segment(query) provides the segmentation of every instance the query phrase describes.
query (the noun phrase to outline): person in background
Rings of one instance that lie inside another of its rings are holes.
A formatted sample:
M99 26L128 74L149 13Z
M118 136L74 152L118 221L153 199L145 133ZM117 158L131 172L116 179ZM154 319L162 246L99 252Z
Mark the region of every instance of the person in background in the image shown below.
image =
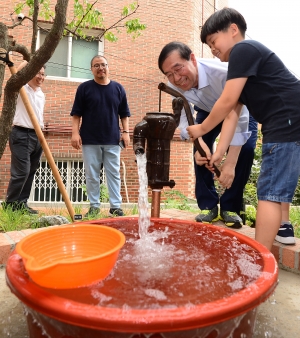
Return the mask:
M107 60L104 56L97 55L91 59L91 68L94 78L79 85L76 94L71 114L72 118L72 131L71 146L78 150L82 147L82 152L85 169L87 194L90 202L90 208L84 217L93 217L100 213L100 172L103 164L108 187L110 207L109 211L110 215L119 216L123 216L124 212L121 208L122 198L120 192L121 187L120 170L120 149L119 142L123 139L125 148L129 146L130 142L129 131L129 121L130 113L127 101L126 93L122 85L109 79L109 68ZM119 119L121 120L122 128L120 132Z
M12 211L20 210L25 213L32 214L36 214L39 212L29 207L27 203L30 193L35 173L38 168L42 152L42 148L21 97L19 93L17 100L15 115L13 121L13 126L9 138L9 145L11 152L11 164L10 173L11 175L7 190L6 201L3 203L4 209L11 208ZM45 101L45 96L41 88L45 78L45 66L43 66L39 72L24 86L28 99L42 129L44 128L43 116ZM18 71L26 65L28 61L23 61L17 69Z
M260 173L257 184L258 205L257 209L255 239L271 250L276 235L281 237L294 238L293 227L281 226L282 214L282 203L291 203L297 186L300 173L300 82L285 66L275 53L259 42L252 40L245 40L247 25L243 16L233 8L225 8L216 12L209 17L202 28L201 35L201 41L210 47L213 55L217 57L223 62L228 62L228 71L227 80L222 94L215 104L210 114L201 124L187 128L191 140L201 137L209 132L229 115L235 106L242 103L246 105L250 113L262 126L263 143L262 148L262 161ZM218 164L222 159L232 138L236 120L232 119L223 139L223 144L219 143L215 152L210 159L210 167L214 163Z
M221 168L221 180L227 184L228 189L219 197L215 187L213 175L204 165L208 163L207 159L200 157L198 151L195 156L195 172L196 176L195 193L198 205L201 211L196 217L197 222L210 223L219 219L218 205L220 202L220 218L228 227L239 228L243 225L240 214L243 209L243 192L251 171L257 137L257 123L252 117L249 124L249 113L244 107L232 141L229 148L227 158ZM186 44L174 41L164 46L158 58L158 67L167 77L169 86L182 93L185 97L194 107L197 112L196 123L202 123L209 114L214 104L220 96L226 83L227 71L227 65L223 64L218 60L196 58L194 54ZM203 137L209 156L212 152L215 140L226 125L221 123L209 133ZM190 139L186 130L188 124L184 110L181 116L179 127L182 139Z

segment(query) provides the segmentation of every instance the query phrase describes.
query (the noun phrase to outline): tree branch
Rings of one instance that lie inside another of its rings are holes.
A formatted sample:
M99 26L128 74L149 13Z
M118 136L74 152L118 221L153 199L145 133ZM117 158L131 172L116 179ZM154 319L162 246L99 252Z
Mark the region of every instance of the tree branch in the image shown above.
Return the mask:
M34 9L32 22L33 22L32 34L31 47L31 54L35 54L34 53L36 49L36 44L38 29L38 24L37 24L39 13L39 0L34 0Z
M27 48L26 46L19 44L9 45L9 51L12 51L20 53L22 55L23 55L24 60L28 61L29 63L30 59L30 53Z
M117 28L119 23L135 13L137 10L139 6L138 4L134 11L123 17L116 22L112 25L106 29L100 34L96 37L100 39L99 40L103 37L106 32L112 29L113 29Z
M79 27L82 22L87 15L92 9L94 5L99 1L97 0L91 5L91 6L89 10L83 15L80 21L76 27L73 33L74 35L76 32L76 31Z

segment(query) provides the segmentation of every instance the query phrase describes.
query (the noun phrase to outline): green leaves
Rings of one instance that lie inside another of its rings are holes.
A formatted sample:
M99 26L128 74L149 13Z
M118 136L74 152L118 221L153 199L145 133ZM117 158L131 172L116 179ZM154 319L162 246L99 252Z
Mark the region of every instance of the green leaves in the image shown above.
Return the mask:
M137 18L125 21L129 17L135 14L139 6L136 1L122 8L121 13L121 18L109 27L106 27L104 23L104 18L102 12L95 7L98 3L98 0L93 1L85 0L74 0L73 9L73 17L67 25L64 34L73 34L75 38L80 38L90 40L91 38L88 33L88 29L99 29L99 34L94 39L99 40L104 36L105 39L111 42L116 42L118 39L117 35L120 31L121 28L125 28L127 33L131 35L134 39L141 35L141 32L146 29L146 25L141 23L139 19ZM41 17L47 21L53 21L55 13L50 10L50 0L39 0L39 17ZM16 5L15 11L18 15L22 11L28 10L27 16L32 17L34 10L34 0L27 0Z
M141 24L138 18L137 19L133 19L126 22L125 24L126 30L128 34L132 34L133 38L136 38L141 35L141 31L146 29L146 25L145 24Z

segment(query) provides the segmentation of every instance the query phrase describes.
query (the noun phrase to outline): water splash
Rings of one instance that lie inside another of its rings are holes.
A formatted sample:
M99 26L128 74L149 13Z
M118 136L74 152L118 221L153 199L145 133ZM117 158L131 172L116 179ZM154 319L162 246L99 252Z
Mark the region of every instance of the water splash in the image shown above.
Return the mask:
M139 226L139 234L140 238L145 238L148 232L148 229L150 225L150 218L148 214L149 207L148 198L148 178L146 170L147 158L145 153L143 154L138 154L136 155L138 171L139 181L139 195L138 202L139 218L138 222Z

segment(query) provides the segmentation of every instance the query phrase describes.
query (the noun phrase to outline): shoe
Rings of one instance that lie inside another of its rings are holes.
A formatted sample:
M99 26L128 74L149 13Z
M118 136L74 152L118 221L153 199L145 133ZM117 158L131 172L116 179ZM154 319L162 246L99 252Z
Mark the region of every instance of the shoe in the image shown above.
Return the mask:
M100 208L91 206L88 211L84 216L84 218L89 218L96 217L100 212Z
M9 208L13 211L20 211L25 214L36 214L40 213L38 211L33 209L26 204L28 203L22 202L3 202L2 204L3 210L8 210Z
M236 214L238 213L227 211L222 211L221 209L220 214L220 220L224 221L225 225L231 228L238 229L242 227L242 220L239 215Z
M33 214L38 214L39 212L37 210L33 209L26 204L28 203L21 202L23 203L19 203L18 208L20 210L24 213Z
M110 208L109 213L111 216L124 216L124 213L122 209L120 208Z
M288 245L292 245L296 244L294 236L294 230L292 224L284 224L282 225L281 225L277 234L275 238L275 240L279 242L280 243Z
M195 220L198 222L206 223L210 223L218 220L219 219L218 212L218 206L217 206L210 210L201 210L201 212L200 214L196 216Z

